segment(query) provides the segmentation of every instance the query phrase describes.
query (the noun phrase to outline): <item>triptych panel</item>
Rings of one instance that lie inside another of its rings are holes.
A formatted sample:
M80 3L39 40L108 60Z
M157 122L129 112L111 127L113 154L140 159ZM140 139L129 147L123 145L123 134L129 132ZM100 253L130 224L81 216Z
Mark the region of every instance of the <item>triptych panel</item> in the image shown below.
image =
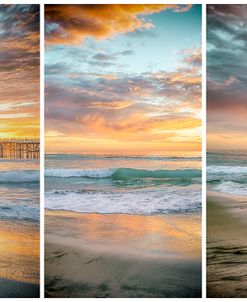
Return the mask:
M247 106L245 96L246 85L245 72L247 5L243 4L79 4L0 4L0 293L0 297L27 298L215 298L246 297L246 182L247 162L245 124Z

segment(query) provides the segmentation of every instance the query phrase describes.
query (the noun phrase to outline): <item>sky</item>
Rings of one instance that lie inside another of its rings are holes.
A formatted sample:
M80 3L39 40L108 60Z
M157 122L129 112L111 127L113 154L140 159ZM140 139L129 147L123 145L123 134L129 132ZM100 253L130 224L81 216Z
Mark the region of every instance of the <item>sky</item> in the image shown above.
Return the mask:
M0 97L0 138L15 138L22 137L35 138L39 136L39 5L0 5Z
M207 18L207 134L207 142L208 150L246 150L247 146L247 136L246 138L247 126L246 122L247 116L247 101L246 97L247 93L247 63L246 59L247 39L247 5L208 5L207 9L208 13Z
M122 152L143 153L165 151L196 151L201 149L201 5L127 5L120 4L116 5L45 5L45 36L46 40L45 53L45 116L46 152L81 152L89 153Z

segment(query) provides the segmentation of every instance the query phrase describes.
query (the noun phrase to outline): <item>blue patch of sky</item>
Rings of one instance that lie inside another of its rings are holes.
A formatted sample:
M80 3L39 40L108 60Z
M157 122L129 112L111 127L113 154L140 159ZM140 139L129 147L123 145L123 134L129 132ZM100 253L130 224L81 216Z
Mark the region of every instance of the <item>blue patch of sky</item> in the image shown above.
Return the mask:
M46 52L46 65L58 64L63 65L72 72L79 72L114 73L139 74L139 73L163 71L173 71L182 63L178 58L182 59L181 51L184 49L192 48L201 46L201 5L194 5L189 11L179 13L168 10L156 14L140 17L147 21L149 21L155 26L149 30L143 29L130 33L120 34L109 39L101 40L96 40L92 38L87 38L79 45L63 45L49 46ZM113 56L115 59L106 61L102 60L98 62L92 57L97 53L101 53ZM123 51L131 51L130 54L122 54Z

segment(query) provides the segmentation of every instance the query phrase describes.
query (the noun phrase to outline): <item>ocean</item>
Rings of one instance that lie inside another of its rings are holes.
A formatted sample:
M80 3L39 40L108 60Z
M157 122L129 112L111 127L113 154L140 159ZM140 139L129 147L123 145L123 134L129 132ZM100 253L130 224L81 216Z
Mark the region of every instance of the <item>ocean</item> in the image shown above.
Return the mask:
M0 162L0 250L1 257L0 266L0 279L11 280L16 281L12 287L6 289L7 296L23 296L30 295L35 297L39 296L39 252L40 248L39 243L40 198L39 179L39 161L33 160L1 159ZM29 284L29 293L26 295L25 287L21 288L20 281Z
M238 151L227 151L225 152L208 152L207 157L207 178L208 190L222 193L226 194L247 196L247 152Z
M150 215L182 213L191 213L201 211L201 157L199 153L195 152L186 153L170 152L162 155L119 155L51 154L46 155L45 172L45 208L51 210L64 210L85 213L97 213Z
M39 198L39 161L31 160L24 160L2 159L0 161L0 221L5 219L13 221L31 221L38 222L39 220L40 205Z

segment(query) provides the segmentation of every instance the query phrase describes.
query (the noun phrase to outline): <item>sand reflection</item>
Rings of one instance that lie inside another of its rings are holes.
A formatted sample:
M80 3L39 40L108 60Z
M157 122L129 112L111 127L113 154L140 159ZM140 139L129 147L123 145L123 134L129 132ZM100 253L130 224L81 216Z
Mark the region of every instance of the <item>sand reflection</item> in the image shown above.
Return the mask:
M34 284L39 284L39 228L37 224L24 222L18 222L0 221L0 252L1 256L0 267L0 276L1 278L19 281L26 282Z
M86 247L103 250L125 253L128 255L140 255L152 257L169 257L169 256L181 258L199 258L201 254L201 218L199 214L189 215L146 216L117 214L82 214L70 212L56 211L46 211L46 236L54 237L55 241L58 235L62 236L67 239L64 242L85 248Z

